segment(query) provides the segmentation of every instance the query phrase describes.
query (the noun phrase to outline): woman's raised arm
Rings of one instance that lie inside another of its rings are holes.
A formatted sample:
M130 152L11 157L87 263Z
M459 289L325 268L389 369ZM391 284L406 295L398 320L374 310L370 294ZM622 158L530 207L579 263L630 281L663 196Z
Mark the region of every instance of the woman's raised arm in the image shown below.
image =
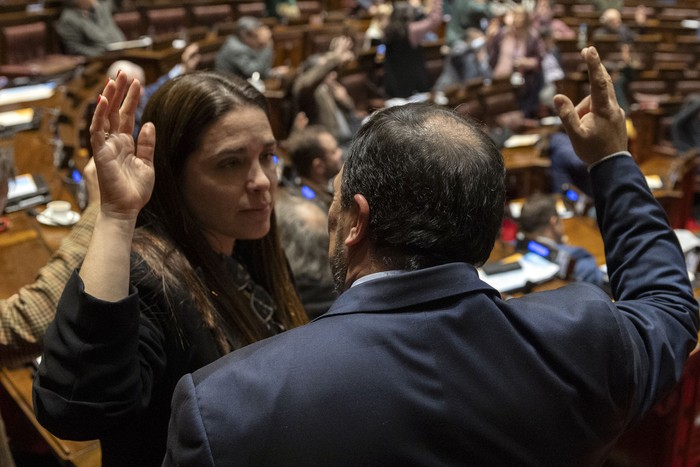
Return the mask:
M140 131L137 144L133 141L134 115L140 98L141 86L135 79L129 86L125 74L119 73L114 81L110 79L98 101L90 129L90 137L100 188L101 208L80 274L85 286L85 292L97 298L108 301L117 301L127 296L129 287L130 251L137 215L150 198L154 183L153 157L155 144L155 128L152 123L146 123Z

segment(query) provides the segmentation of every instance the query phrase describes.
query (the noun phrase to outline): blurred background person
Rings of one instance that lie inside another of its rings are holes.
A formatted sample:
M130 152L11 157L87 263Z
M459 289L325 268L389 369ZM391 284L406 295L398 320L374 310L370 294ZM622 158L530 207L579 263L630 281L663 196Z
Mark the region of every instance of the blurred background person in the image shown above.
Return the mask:
M293 168L296 191L303 197L314 202L327 211L333 199L332 186L332 181L341 169L343 162L343 152L337 141L329 131L320 125L312 125L293 133L285 143L285 147Z
M386 50L384 62L384 80L386 96L390 98L406 98L417 93L422 93L430 91L432 84L426 68L424 56L420 44L426 34L435 30L442 23L442 0L434 0L425 19L417 20L418 12L409 2L395 2L389 22L385 30L385 38Z
M575 39L577 34L575 30L568 26L565 22L558 18L554 18L554 13L552 7L552 0L537 0L535 7L530 15L532 27L541 33L545 30L550 31L550 35L555 41L560 40Z
M316 204L301 197L289 194L281 193L276 200L275 210L280 233L280 238L294 276L296 288L300 295L301 301L310 319L314 319L327 311L335 300L336 296L333 279L330 268L328 255L329 241L327 212Z
M525 203L522 208L519 219L521 230L526 239L534 240L545 245L565 252L570 256L570 260L574 262L571 274L576 281L589 282L602 288L604 281L604 275L597 265L595 258L588 251L583 248L568 245L562 222L557 212L555 198L549 195L537 194L530 197Z
M57 305L62 292L73 270L79 267L85 255L99 209L100 199L94 163L92 159L82 171L88 193L88 205L82 213L80 220L73 226L69 235L65 238L46 264L37 274L35 282L22 287L18 292L8 298L0 300L0 367L17 367L28 364L42 353L45 332L55 315ZM12 160L5 154L0 152L0 214L3 210L7 201L8 187L13 171ZM1 417L0 418L0 466L12 467L14 463Z
M519 86L518 95L519 105L526 118L536 117L539 109L539 94L543 85L541 62L544 51L544 47L538 31L531 27L528 12L521 6L515 6L506 15L501 26L496 33L487 40L487 46L494 79L510 79L512 83Z
M466 31L464 40L456 40L449 49L449 53L445 58L443 66L443 70L434 87L437 90L443 90L448 87L474 79L478 79L487 80L491 78L492 72L490 66L487 52L485 46L485 35L480 29L470 28Z
M329 131L342 147L347 147L352 137L360 126L361 119L364 115L355 108L355 103L348 91L338 79L338 69L344 64L354 59L355 55L352 50L353 46L352 40L346 36L339 36L332 40L328 52L324 54L316 54L307 58L299 68L299 73L292 85L292 97L296 113L303 112L308 119L309 124L322 126Z
M215 69L232 73L246 79L251 78L256 71L262 79L266 79L272 75L279 75L288 72L288 67L279 67L273 68L274 50L271 30L258 19L250 16L243 16L237 20L235 34L228 37L216 55L215 64Z
M97 0L66 0L63 9L56 25L56 30L63 44L66 53L74 55L81 55L89 57L99 56L106 52L109 44L125 40L125 36L116 24L113 18L110 3Z
M365 51L384 43L384 31L389 21L393 8L391 3L382 3L373 7L373 13L372 18L368 27L364 34L363 47Z
M600 18L600 26L594 30L592 37L594 40L602 36L617 36L621 44L631 44L634 39L634 33L629 27L622 22L622 17L620 11L617 9L611 8L604 11Z
M492 15L490 6L491 2L487 0L453 0L444 3L443 7L445 15L449 15L450 18L446 25L445 32L445 41L448 46L452 46L455 41L463 40L468 29L476 29L484 31Z

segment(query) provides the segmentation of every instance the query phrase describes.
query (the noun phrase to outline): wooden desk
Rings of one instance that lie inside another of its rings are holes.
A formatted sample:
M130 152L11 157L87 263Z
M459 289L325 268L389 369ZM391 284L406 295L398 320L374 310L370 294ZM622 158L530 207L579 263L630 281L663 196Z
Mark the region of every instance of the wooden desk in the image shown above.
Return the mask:
M29 368L10 370L5 368L0 371L0 383L5 391L0 391L0 401L3 406L3 416L6 420L8 431L10 431L11 426L22 421L29 421L33 429L38 432L63 465L68 465L82 467L97 467L101 465L101 451L98 441L81 442L60 440L51 434L40 425L34 416L31 396L33 376ZM23 436L24 439L17 440L20 444L32 442ZM13 411L11 403L15 404Z
M44 237L36 219L27 215L25 211L18 211L7 216L11 222L11 226L7 231L0 233L0 275L3 279L0 283L0 298L9 297L24 285L32 283L35 279L37 271L46 264L53 250L49 245ZM70 229L64 228L57 228L58 232L52 233L59 236L65 235Z
M578 246L583 248L593 255L598 265L606 263L603 241L595 220L588 217L576 216L571 218L562 219L565 234L568 238L567 243L572 246ZM488 261L497 261L510 255L515 253L515 245L501 240L497 239ZM530 290L534 292L546 290L551 290L565 285L569 282L556 278L535 286Z

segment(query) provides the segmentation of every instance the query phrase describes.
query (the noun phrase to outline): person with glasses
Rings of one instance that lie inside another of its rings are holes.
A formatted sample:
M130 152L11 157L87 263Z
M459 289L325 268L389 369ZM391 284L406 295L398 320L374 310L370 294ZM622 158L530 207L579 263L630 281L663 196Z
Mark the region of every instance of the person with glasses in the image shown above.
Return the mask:
M138 80L129 85L124 73L109 81L98 101L90 132L101 191L101 208L83 266L71 276L45 339L45 350L34 385L35 412L40 423L63 439L100 439L103 465L160 465L164 456L172 392L180 376L197 369L238 348L307 322L307 317L295 291L277 232L273 210L276 184L275 140L270 126L266 99L243 79L216 71L181 75L163 85L150 100L143 113L143 125L136 144L132 136L140 91Z

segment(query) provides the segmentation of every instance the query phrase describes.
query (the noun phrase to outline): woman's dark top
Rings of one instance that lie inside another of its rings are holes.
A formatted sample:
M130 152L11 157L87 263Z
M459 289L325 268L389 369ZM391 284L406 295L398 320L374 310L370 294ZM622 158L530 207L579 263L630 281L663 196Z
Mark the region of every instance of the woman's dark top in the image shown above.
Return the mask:
M82 281L76 271L68 282L58 306L56 318L46 333L44 355L34 385L35 411L39 422L59 437L76 440L101 439L103 466L160 466L164 457L172 393L177 382L184 374L195 371L222 356L214 337L186 293L182 293L168 301L163 294L159 280L142 261L132 267L130 296L112 304L85 294ZM240 340L237 332L224 324L224 333L235 348Z

